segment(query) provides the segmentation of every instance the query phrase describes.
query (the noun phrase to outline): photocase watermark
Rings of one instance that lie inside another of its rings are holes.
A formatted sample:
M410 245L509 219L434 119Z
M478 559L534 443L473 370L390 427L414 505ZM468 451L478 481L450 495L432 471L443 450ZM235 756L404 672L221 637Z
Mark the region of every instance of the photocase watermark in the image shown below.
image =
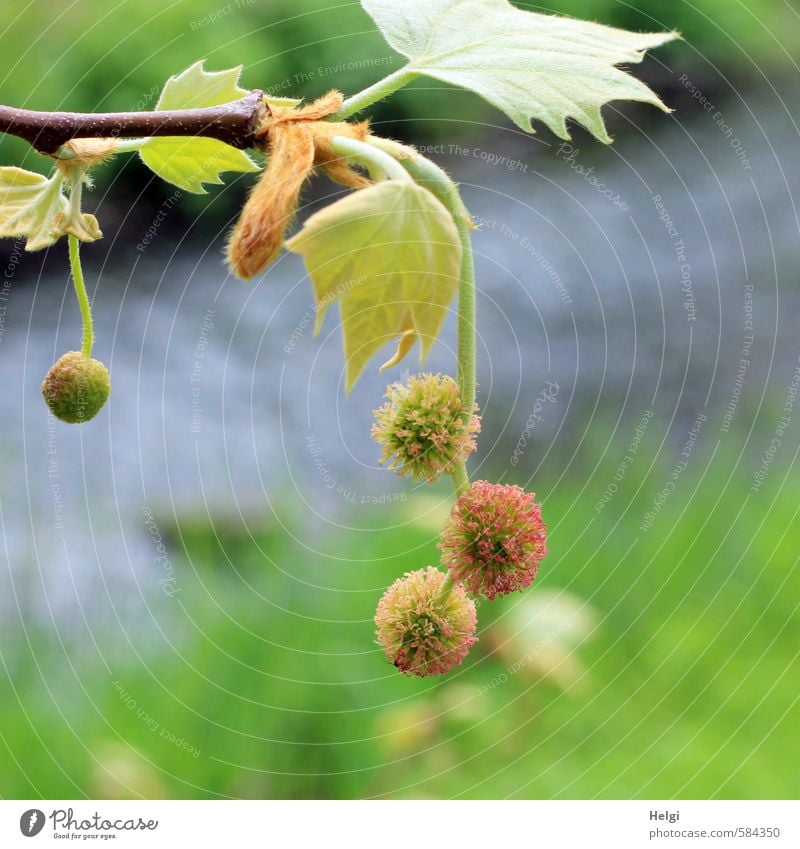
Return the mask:
M142 94L136 104L135 111L142 111L146 110L151 102L157 99L160 91L160 87L154 84L150 89Z
M477 147L464 147L454 143L447 144L421 145L418 150L425 155L443 155L458 156L464 158L473 158L493 167L499 167L514 173L528 173L528 165L523 161L504 154L500 154Z
M736 135L734 127L728 124L723 114L693 81L685 73L679 77L679 82L691 93L692 99L697 101L710 116L722 134L729 142L731 148L734 152L743 170L752 170L752 165L747 152L740 138Z
M241 9L253 6L257 3L257 0L235 0L205 15L190 22L189 27L193 32L216 23L220 20Z
M298 344L305 334L309 326L316 321L317 315L324 310L339 297L367 280L367 275L341 282L312 307L303 314L292 331L287 342L282 349L288 355L293 354Z
M140 706L121 681L117 679L112 683L122 701L128 709L135 712L137 717L156 735L190 754L193 758L197 759L201 753L199 749L187 743L184 738L179 737L165 728L150 714Z
M174 568L156 522L149 507L145 504L142 508L142 514L145 521L145 526L155 545L156 561L164 571L164 575L159 580L159 585L167 596L174 597L180 590Z
M687 258L685 244L669 212L664 204L660 193L652 197L659 219L664 225L671 240L680 272L680 283L684 298L683 306L686 313L688 323L696 322L697 311L693 285L692 267Z
M165 199L156 215L141 240L137 245L137 251L144 253L158 233L161 226L168 216L168 214L177 203L182 196L183 192L179 189L175 189L169 197Z
M264 88L265 94L273 96L279 96L283 93L293 90L296 86L305 84L311 81L323 79L346 72L390 66L394 63L394 56L382 56L357 59L321 66L294 74Z
M521 433L510 460L511 465L517 466L525 452L527 445L533 434L537 425L544 422L543 411L548 404L555 403L559 392L559 383L547 380L544 387L535 400L533 408L526 422L525 427Z
M47 817L41 809L29 809L21 815L19 824L21 833L27 837L34 837L40 833L44 827L48 818L51 822L53 839L81 840L98 839L105 841L118 838L117 832L146 831L155 831L159 824L159 820L135 817L108 819L96 811L89 817L76 818L75 810L71 807L66 809L56 808Z
M327 489L332 491L349 503L365 505L370 504L374 505L399 503L408 500L405 491L378 494L360 493L346 487L338 483L330 468L324 458L324 453L313 433L308 433L307 438L307 446L314 465L322 480L323 486Z
M646 409L633 431L633 435L624 455L612 479L594 508L596 513L600 513L611 500L618 490L618 484L622 481L633 464L648 426L654 415L652 410Z
M190 172L182 172L181 176L185 185L200 184L214 180L220 170L226 170L225 155L224 150L202 158L202 162ZM175 207L184 194L183 190L176 188L162 203L157 214L145 232L143 237L136 247L137 251L144 253L158 234L160 227L168 217L169 212ZM174 155L181 152L184 148L178 147ZM185 142L190 143L192 139L186 139Z
M699 413L689 431L683 448L666 484L654 499L651 508L645 514L639 529L643 532L647 532L653 525L664 506L675 491L679 480L687 468L698 438L707 419L706 413Z
M630 205L612 188L608 187L606 183L600 181L595 175L595 167L587 168L578 162L580 154L580 149L565 141L558 148L557 155L577 173L581 176L603 196L622 211L629 211Z
M43 811L39 809L29 809L22 814L20 818L20 831L24 836L31 837L38 835L44 827L46 819Z
M757 492L762 488L775 459L783 444L783 439L792 421L793 413L800 385L800 358L787 388L783 407L771 441L763 454L758 469L754 474L750 492Z
M18 238L14 240L12 252L6 265L0 287L0 341L1 343L5 330L5 323L7 308L11 290L13 278L15 277L17 268L21 259L24 246L24 238Z
M209 334L214 326L215 309L208 309L203 318L199 335L194 351L194 361L189 383L191 395L191 433L199 433L202 410L200 401L201 389L201 380L203 361L208 345Z
M744 290L744 302L743 306L744 320L744 333L739 353L739 359L737 365L737 372L730 398L724 412L720 432L728 433L741 397L751 363L751 349L754 342L753 301L754 285L745 283Z
M528 237L516 231L507 224L495 219L473 216L473 222L477 229L496 232L512 241L536 261L551 280L564 306L571 306L572 301L566 286L558 273L539 247L532 242Z
M46 450L48 459L47 468L48 483L54 511L54 528L58 530L64 529L64 506L61 489L57 451L55 417L48 414L47 425L47 445Z
M496 676L490 681L480 686L478 694L482 696L502 685L506 684L509 680L523 669L535 661L537 657L558 641L559 636L571 627L571 620L562 623L558 628L551 631L539 640L523 655L503 672Z
M283 347L283 351L289 355L293 354L299 341L303 338L308 327L314 322L316 314L319 310L307 310L303 315L291 333L287 342Z

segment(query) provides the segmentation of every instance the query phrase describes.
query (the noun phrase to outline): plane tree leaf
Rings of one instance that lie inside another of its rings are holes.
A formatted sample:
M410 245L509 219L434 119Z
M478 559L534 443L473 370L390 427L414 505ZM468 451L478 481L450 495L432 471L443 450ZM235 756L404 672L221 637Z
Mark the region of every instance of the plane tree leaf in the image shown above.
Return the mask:
M523 131L532 132L531 118L543 121L557 136L568 140L567 119L577 121L603 142L611 142L601 114L601 107L610 101L629 100L647 102L668 111L657 95L646 85L617 66L641 61L645 51L674 39L677 33L635 33L584 21L522 10L503 0L362 0L362 4L393 48L409 59L408 70L471 90L507 114Z
M204 184L222 184L221 173L227 171L247 172L258 170L258 165L244 152L216 139L200 137L160 137L146 140L139 151L141 159L158 176L186 191L194 193L205 193ZM248 93L238 85L241 67L217 72L206 71L201 60L168 80L156 105L155 110L168 110L198 108L216 106L239 99Z
M94 241L102 236L94 215L80 212L79 203L71 204L63 192L64 176L56 168L50 177L12 166L0 167L0 237L26 238L26 251L36 251L52 245L62 236L71 233L84 241Z
M431 192L410 180L388 180L357 191L308 218L301 231L286 243L289 249L303 255L313 284L317 309L316 332L320 329L327 307L338 302L342 322L346 371L346 387L349 391L374 353L399 336L398 352L389 363L393 365L409 350L413 342L419 340L421 360L426 356L440 331L457 288L462 250L452 217Z

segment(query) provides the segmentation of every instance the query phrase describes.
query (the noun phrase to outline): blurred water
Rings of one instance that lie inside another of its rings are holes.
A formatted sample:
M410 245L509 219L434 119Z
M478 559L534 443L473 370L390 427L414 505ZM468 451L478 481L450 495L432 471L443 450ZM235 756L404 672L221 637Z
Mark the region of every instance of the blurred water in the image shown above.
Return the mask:
M724 448L747 464L762 452L776 421L764 398L781 406L798 364L798 224L796 196L800 159L797 126L778 95L767 86L721 106L722 119L691 105L658 123L653 135L622 118L615 147L606 150L583 139L566 148L548 137L525 138L516 131L485 132L475 147L444 147L432 155L461 182L467 203L483 226L475 236L479 289L479 380L485 427L474 469L489 476L586 475L570 461L593 425L602 450L652 411L651 429L678 446L699 414L708 416L697 442ZM0 330L0 371L5 401L0 431L3 459L0 492L4 568L0 569L0 610L4 619L31 616L120 622L130 629L180 589L173 550L159 548L162 530L178 517L195 514L242 525L286 522L316 556L325 556L329 529L370 523L383 502L409 498L412 488L376 466L377 449L369 439L370 410L380 402L387 378L371 368L348 399L343 395L341 342L333 309L319 338L311 339L311 291L298 257L284 256L262 279L247 285L226 276L219 245L176 244L160 234L133 263L117 260L114 246L104 267L92 266L92 247L85 249L95 292L96 354L112 369L113 393L107 411L79 429L49 419L38 388L55 357L80 345L77 310L65 274L38 274L38 259L6 269ZM453 315L425 368L453 371ZM125 233L126 242L137 244L144 234ZM298 503L309 513L296 522Z

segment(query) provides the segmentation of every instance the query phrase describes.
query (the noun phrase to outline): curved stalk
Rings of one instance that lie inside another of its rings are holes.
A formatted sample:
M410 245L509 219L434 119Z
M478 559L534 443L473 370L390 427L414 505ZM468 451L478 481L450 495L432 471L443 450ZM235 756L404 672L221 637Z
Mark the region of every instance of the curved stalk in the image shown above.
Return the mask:
M91 357L93 342L93 322L90 303L87 295L80 257L80 241L71 233L68 238L69 246L69 258L72 278L80 308L82 320L82 342L81 351L84 356Z
M390 179L401 180L410 180L410 175L393 157L372 145L358 140L335 135L331 140L331 146L336 154L345 158L350 158L366 166L374 178L376 170L382 175Z
M477 384L476 343L476 297L474 263L469 228L462 219L456 219L456 225L462 246L462 261L459 286L458 317L458 350L459 382L467 413L471 415L475 404Z

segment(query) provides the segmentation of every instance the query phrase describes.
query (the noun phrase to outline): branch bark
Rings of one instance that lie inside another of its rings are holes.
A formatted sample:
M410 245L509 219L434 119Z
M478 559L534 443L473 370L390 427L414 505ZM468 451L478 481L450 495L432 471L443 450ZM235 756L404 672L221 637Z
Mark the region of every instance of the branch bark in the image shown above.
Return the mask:
M256 146L256 130L268 112L262 90L253 90L239 100L217 106L194 109L139 112L99 113L44 112L0 106L0 131L20 137L44 154L54 154L61 145L74 138L126 138L176 136L199 136L217 139L239 149Z

